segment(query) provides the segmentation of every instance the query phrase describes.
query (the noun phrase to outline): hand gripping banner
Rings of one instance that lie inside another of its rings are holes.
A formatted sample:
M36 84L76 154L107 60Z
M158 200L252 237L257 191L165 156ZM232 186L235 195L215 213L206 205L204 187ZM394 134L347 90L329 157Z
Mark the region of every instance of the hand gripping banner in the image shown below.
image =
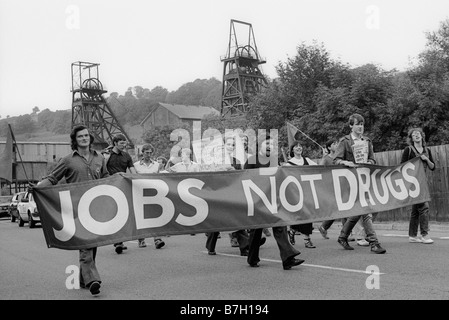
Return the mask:
M107 245L124 241L166 235L175 235L283 226L340 218L390 210L431 200L422 161L417 157L407 162L396 166L363 165L356 168L349 168L342 166L295 166L244 170L239 171L160 174L117 174L108 178L86 182L35 188L34 193L48 247L72 250Z

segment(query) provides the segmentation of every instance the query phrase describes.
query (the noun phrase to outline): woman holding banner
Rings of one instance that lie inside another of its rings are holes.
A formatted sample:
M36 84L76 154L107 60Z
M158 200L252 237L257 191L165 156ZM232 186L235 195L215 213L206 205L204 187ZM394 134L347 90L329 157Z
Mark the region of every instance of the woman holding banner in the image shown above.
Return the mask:
M408 146L403 150L401 163L405 162L416 157L420 157L424 164L425 171L426 169L435 170L435 164L430 150L425 143L425 134L421 128L413 128L408 131L407 140ZM427 201L423 203L412 205L412 209L409 224L409 242L414 243L432 244L434 242L428 234L429 230L429 205ZM419 224L421 236L417 237L418 229Z
M290 147L290 159L283 166L291 166L314 165L318 164L307 157L304 157L302 154L303 148L300 141L295 140ZM304 236L305 248L317 248L312 242L310 237L312 233L313 229L313 223L302 224L294 225L290 226L289 235L290 244L295 245L295 233L298 232Z

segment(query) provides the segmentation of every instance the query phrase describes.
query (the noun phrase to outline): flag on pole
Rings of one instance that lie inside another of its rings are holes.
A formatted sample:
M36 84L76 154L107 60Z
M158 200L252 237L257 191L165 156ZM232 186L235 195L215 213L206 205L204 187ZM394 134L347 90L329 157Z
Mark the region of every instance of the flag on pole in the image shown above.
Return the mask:
M12 182L12 176L13 154L13 140L12 131L10 127L10 125L8 129L6 144L2 152L0 152L0 178L2 178L10 182Z
M307 138L313 142L317 145L323 150L324 150L324 147L322 146L302 131L290 123L288 122L286 122L287 128L288 142L290 147L293 144L296 139L295 137L298 132L299 132L305 136Z
M296 139L295 140L295 136L299 131L297 128L288 122L286 122L287 127L288 143L289 147L293 144Z

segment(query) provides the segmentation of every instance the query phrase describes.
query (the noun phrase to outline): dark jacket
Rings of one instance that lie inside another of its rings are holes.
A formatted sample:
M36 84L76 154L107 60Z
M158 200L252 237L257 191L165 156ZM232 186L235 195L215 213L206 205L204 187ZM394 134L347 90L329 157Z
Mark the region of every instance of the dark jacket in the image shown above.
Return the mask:
M411 146L407 146L403 151L402 156L401 163L405 162L409 160L422 155L426 155L432 163L436 164L435 163L433 159L432 154L429 148L424 146L422 154L418 152L415 147ZM429 169L432 170L435 170L435 166L431 169L428 166L427 162L423 161L425 170Z
M341 138L335 154L334 161L335 164L338 164L337 160L351 161L355 163L352 146L354 142L350 134ZM371 139L365 136L362 136L362 140L368 141L368 160L371 160L374 165L376 162L374 156L373 147Z

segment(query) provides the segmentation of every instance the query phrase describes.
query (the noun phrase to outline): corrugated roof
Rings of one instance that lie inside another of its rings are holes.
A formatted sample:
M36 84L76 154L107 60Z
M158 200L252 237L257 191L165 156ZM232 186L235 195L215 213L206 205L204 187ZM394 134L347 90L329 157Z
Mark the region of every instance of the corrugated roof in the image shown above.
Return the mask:
M162 107L167 109L171 112L177 116L182 119L190 119L201 120L205 116L212 113L219 116L220 112L213 107L199 106L191 106L175 104L159 103Z

